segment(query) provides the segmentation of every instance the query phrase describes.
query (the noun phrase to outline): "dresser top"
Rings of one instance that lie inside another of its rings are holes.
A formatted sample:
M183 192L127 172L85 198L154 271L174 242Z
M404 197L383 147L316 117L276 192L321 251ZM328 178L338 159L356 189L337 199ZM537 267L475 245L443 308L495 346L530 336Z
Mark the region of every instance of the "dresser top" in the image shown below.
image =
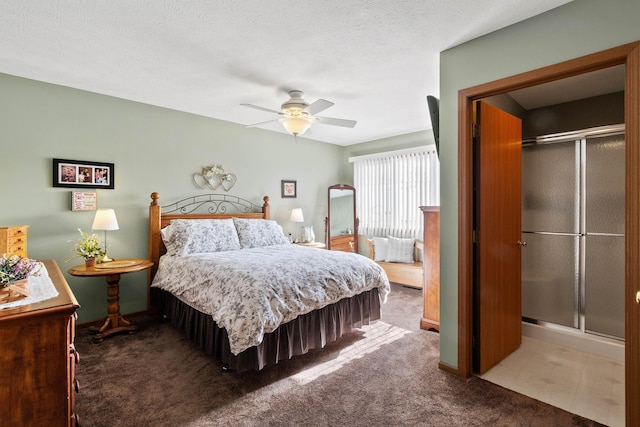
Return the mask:
M61 311L66 311L73 312L79 305L55 260L42 260L52 281L58 293L56 297L43 301L15 308L0 310L0 322L21 317L33 315L44 315L50 313Z

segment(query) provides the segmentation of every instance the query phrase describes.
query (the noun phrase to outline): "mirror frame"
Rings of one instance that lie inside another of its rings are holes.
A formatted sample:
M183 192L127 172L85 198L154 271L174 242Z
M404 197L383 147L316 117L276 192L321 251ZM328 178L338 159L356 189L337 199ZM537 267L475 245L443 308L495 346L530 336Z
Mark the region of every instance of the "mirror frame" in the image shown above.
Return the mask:
M325 241L328 250L331 250L331 234L330 230L331 218L331 190L351 190L353 193L353 216L354 222L353 226L354 244L354 252L358 254L358 231L359 221L356 214L356 190L353 186L345 184L336 184L328 187L328 194L327 215L325 218Z

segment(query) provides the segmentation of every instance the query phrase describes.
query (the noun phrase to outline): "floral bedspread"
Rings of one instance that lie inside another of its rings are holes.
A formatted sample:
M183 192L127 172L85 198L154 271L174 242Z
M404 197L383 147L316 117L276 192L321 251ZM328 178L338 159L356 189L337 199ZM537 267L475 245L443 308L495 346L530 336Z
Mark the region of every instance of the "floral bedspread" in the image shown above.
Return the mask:
M302 247L294 244L285 244L232 251L162 257L152 285L170 292L201 311L211 315L219 327L225 328L229 337L231 351L236 355L248 348L261 343L264 335L300 315L377 287L382 304L386 302L390 287L386 274L380 266L368 258L357 254Z

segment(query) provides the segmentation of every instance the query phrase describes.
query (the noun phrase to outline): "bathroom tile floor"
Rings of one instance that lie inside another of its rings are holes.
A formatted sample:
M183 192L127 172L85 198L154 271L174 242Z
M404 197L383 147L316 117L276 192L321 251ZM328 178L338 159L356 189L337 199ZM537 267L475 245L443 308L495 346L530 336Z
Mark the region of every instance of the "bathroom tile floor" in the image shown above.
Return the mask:
M624 426L624 363L619 361L538 340L523 335L521 347L480 377L503 387L612 427Z

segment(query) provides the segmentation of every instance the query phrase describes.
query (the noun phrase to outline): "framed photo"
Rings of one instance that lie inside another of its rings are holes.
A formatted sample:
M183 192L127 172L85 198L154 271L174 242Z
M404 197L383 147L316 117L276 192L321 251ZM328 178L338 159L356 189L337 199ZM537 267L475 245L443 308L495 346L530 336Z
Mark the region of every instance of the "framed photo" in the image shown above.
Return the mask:
M85 188L95 188L114 189L114 163L104 163L85 161L59 159L53 158L53 187L60 187Z
M282 180L281 183L281 188L282 198L296 198L297 196L297 182L294 180Z

